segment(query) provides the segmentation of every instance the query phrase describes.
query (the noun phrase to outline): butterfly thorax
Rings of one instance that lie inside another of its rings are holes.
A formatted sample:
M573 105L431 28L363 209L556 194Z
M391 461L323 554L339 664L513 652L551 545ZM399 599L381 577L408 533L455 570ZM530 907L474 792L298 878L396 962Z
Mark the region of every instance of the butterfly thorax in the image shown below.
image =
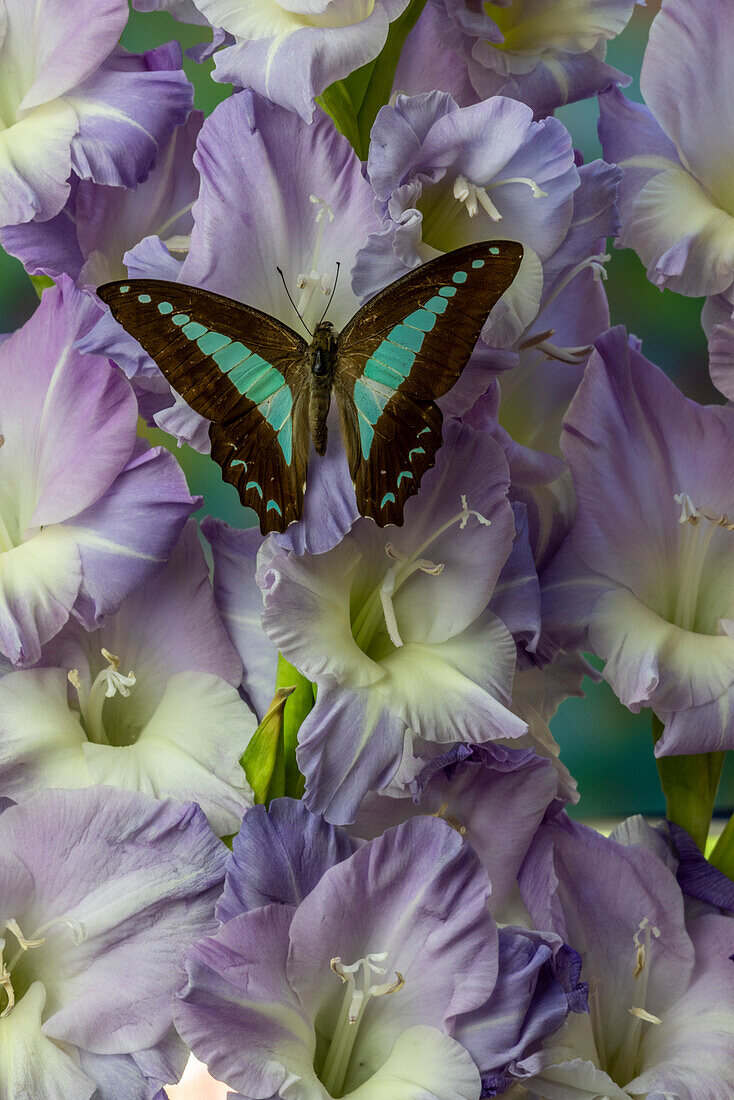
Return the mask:
M332 386L336 365L337 336L330 322L321 322L317 327L312 341L307 352L307 363L309 370L309 429L317 453L321 455L325 453L327 441L327 428L326 423L330 405Z

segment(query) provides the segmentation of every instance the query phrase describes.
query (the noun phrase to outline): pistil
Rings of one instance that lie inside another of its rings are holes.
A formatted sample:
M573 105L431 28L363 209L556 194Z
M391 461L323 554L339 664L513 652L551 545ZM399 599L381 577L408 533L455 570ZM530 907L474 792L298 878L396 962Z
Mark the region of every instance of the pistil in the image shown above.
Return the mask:
M373 982L373 975L384 976L388 970L379 964L386 960L388 952L370 953L351 964L343 964L339 956L331 958L330 967L334 974L341 979L345 986L341 1008L320 1076L323 1084L330 1095L337 1098L341 1096L350 1060L361 1022L367 1005L372 998L389 995L401 990L405 983L404 977L396 970L394 981Z
M319 269L324 230L327 222L333 222L334 214L330 204L314 195L310 195L308 200L318 208L315 219L318 228L309 273L299 273L295 284L300 292L297 303L297 309L308 329L313 329L324 311L324 297L328 298L332 294L333 287L330 280Z

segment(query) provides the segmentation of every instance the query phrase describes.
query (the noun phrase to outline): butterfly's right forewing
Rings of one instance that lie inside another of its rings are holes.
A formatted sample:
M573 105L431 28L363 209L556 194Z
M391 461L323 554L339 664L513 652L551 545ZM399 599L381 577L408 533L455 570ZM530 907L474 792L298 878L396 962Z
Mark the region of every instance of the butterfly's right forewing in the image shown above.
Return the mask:
M120 324L143 346L173 387L193 409L211 422L212 457L221 465L223 478L235 485L243 503L258 512L261 531L281 530L300 517L310 444L306 411L308 371L305 362L306 342L275 318L232 300L197 288L158 280L131 280L103 285L98 292Z

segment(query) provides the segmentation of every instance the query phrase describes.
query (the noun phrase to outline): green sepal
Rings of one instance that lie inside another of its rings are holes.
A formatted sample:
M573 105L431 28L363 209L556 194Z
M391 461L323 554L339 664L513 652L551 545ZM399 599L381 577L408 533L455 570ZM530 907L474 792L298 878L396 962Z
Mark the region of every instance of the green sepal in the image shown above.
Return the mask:
M327 88L316 101L331 117L336 127L351 143L359 158L363 160L367 158L371 130L378 112L389 100L393 86L395 74L405 40L417 21L425 6L426 0L411 0L402 14L390 24L386 42L378 57Z
M54 286L54 281L50 277L43 275L39 275L37 276L29 276L31 282L39 298L39 300L44 289Z
M297 765L296 752L298 741L298 733L302 724L314 705L314 686L279 653L276 677L276 689L290 689L291 693L288 697L284 708L283 725L284 793L292 798L301 798L305 787L305 781Z
M283 738L284 710L288 699L295 689L291 687L278 687L264 717L251 739L240 760L248 781L254 793L255 804L269 804L270 800L283 794L285 785Z
M686 830L703 853L706 849L706 843L716 796L724 763L725 751L709 753L656 757L656 762L666 803L666 817ZM656 715L652 712L652 727L653 743L657 745L665 726Z

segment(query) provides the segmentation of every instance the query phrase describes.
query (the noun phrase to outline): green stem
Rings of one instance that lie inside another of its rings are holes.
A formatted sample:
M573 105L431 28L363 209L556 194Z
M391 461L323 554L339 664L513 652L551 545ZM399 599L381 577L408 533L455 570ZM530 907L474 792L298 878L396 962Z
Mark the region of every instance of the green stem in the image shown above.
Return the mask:
M720 780L725 756L723 752L656 757L656 762L666 803L666 817L686 830L703 853L705 849L716 794ZM653 712L652 717L652 729L653 743L657 744L665 726Z
M727 823L721 835L718 839L709 857L709 861L712 865L732 879L734 879L734 813Z

